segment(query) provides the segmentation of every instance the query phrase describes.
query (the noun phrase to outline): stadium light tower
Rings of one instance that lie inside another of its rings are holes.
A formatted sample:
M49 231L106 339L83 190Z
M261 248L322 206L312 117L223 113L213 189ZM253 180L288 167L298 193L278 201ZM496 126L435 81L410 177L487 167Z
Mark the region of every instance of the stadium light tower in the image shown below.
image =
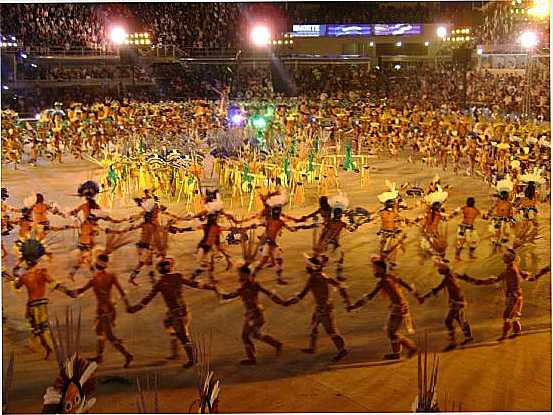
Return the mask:
M268 27L264 25L257 25L253 27L250 33L250 39L254 45L259 47L263 46L267 46L268 42L270 41L271 37L270 31Z
M113 43L117 45L122 45L125 41L126 40L128 35L126 31L122 27L118 26L116 26L111 30L110 34L110 38Z

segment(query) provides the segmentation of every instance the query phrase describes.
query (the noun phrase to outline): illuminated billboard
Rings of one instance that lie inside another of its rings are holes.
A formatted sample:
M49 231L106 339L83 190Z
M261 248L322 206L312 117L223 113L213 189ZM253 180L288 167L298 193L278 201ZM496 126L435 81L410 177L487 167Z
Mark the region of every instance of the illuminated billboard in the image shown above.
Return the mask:
M297 37L315 37L324 36L326 31L326 25L321 25L315 24L317 25L293 25L292 36Z
M342 25L327 25L326 36L332 37L355 36L370 36L372 33L372 28L370 25L362 24L352 24L346 25L340 24Z
M377 36L386 36L409 35L418 35L422 34L422 24L375 24L374 27L374 34Z

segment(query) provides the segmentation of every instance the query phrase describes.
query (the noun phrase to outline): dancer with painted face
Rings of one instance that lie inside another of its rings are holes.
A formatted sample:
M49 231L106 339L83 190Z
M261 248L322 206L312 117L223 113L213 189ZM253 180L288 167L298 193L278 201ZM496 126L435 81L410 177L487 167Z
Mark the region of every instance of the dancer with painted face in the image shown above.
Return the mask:
M522 326L520 320L522 313L523 301L522 280L535 281L541 276L550 271L550 266L546 266L533 275L531 273L521 270L519 264L519 259L516 253L513 249L507 249L502 256L506 269L500 275L484 279L477 279L464 274L459 275L458 278L475 285L491 285L499 283L503 283L505 288L505 308L503 314L503 329L502 334L498 340L503 340L507 338L513 338L521 335L522 331ZM512 333L509 337L509 335L512 329Z
M330 337L338 351L332 360L339 361L348 354L345 342L336 327L334 312L334 307L331 293L333 288L337 288L347 308L351 305L346 288L337 280L324 274L323 269L326 263L327 258L323 256L319 257L306 257L306 270L309 276L306 284L302 290L290 299L286 300L285 305L289 306L300 302L311 291L315 304L315 309L312 316L311 323L311 330L309 347L301 350L305 353L312 354L316 353L319 328L321 324Z
M360 300L347 308L349 312L364 305L382 291L390 301L390 310L386 330L391 344L392 352L385 355L384 359L395 360L400 359L403 348L407 349L407 357L411 357L416 353L417 349L415 342L400 334L399 331L404 324L409 334L414 334L414 330L409 309L409 305L405 297L402 287L407 290L420 302L422 301L413 285L410 285L400 278L388 272L385 260L380 257L373 257L372 262L374 275L378 280L376 287L370 292L364 295Z

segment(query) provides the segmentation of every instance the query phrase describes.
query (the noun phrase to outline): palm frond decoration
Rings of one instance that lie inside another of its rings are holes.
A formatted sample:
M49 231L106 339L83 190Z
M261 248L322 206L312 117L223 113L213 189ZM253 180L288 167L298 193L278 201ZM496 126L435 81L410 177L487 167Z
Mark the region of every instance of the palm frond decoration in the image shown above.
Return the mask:
M136 380L137 390L136 402L137 408L137 412L142 414L155 413L159 413L159 373L155 373L152 375L146 375L142 380L138 376ZM148 400L146 396L146 391L150 391L153 393L153 397L150 408L146 405Z
M212 334L208 336L199 336L199 340L193 340L196 381L199 394L199 399L195 400L188 409L190 414L194 408L199 413L218 413L220 386L220 381L216 379L214 373L211 368L211 364L210 360L211 350Z

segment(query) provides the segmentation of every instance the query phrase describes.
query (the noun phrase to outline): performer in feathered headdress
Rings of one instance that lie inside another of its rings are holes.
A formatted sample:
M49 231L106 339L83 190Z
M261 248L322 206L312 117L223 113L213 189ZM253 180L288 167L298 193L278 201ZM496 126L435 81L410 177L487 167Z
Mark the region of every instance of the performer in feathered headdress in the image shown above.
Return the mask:
M337 280L324 274L323 269L327 261L325 256L315 257L317 256L305 256L306 266L306 270L309 277L303 289L294 296L285 301L286 306L292 305L301 301L310 292L313 294L316 307L312 316L311 323L311 329L309 347L301 350L305 353L312 354L316 353L319 328L321 324L339 352L334 356L333 361L338 361L345 357L348 353L345 342L336 327L334 312L334 307L331 294L333 288L337 288L347 308L351 306L349 297L346 288Z
M48 271L48 265L40 259L48 255L44 242L33 238L28 238L19 245L20 258L24 263L25 269L22 276L13 278L14 285L17 290L23 286L27 289L28 297L26 309L26 317L32 329L32 334L39 340L41 345L45 352L45 359L48 359L52 351L49 328L46 292L48 286L55 290L68 294L67 288L53 279Z
M542 185L545 181L539 169L535 168L532 173L528 173L520 176L520 181L525 185L524 190L524 196L517 206L520 213L525 220L532 220L537 226L537 212L538 214L537 205L539 200L539 196L536 187Z
M399 214L399 210L398 203L399 193L396 189L396 185L386 180L385 183L389 190L378 195L377 198L384 206L378 212L381 222L381 227L377 234L380 238L380 242L379 246L380 250L379 255L385 257L391 269L397 265L397 249L390 249L397 245L403 238L403 232L399 227L400 223L405 223L406 219Z
M282 349L282 343L270 335L260 332L265 322L263 312L263 308L259 301L259 293L263 293L277 304L284 305L284 300L275 293L270 291L265 288L255 279L255 275L252 271L251 264L255 260L256 249L253 231L248 239L242 241L242 250L244 262L237 267L238 271L240 286L238 289L227 293L220 293L221 298L224 300L240 297L246 309L245 320L241 336L245 347L247 358L240 362L241 365L256 365L256 353L254 344L252 338L263 342L275 348L278 356Z
M282 275L283 269L283 265L282 250L277 242L277 238L281 233L283 228L293 232L297 230L291 227L285 222L281 216L283 207L288 200L286 192L280 192L266 199L266 204L267 208L264 213L264 221L262 225L265 229L264 234L260 237L259 250L261 258L253 271L254 276L271 260L272 264L276 264L277 283L281 284L287 284Z
M491 216L493 237L492 241L493 245L493 253L497 252L500 247L508 245L511 239L511 227L514 221L514 211L510 196L514 186L508 174L505 178L497 182L496 187L498 199L488 211L487 216Z
M317 243L314 248L314 256L318 256L329 253L331 260L336 268L336 278L340 281L345 281L346 279L343 275L344 253L340 247L339 238L343 229L353 232L355 229L342 220L343 214L349 206L349 200L344 194L340 193L329 198L328 203L332 213L330 219L326 221Z
M448 217L445 213L445 210L443 206L447 199L448 193L442 190L441 186L437 185L437 190L425 196L425 202L427 206L426 213L415 220L418 222L422 222L421 227L421 241L420 246L422 250L423 259L429 255L444 255L445 251L440 246L440 241L447 237L441 229L442 222L448 221Z

